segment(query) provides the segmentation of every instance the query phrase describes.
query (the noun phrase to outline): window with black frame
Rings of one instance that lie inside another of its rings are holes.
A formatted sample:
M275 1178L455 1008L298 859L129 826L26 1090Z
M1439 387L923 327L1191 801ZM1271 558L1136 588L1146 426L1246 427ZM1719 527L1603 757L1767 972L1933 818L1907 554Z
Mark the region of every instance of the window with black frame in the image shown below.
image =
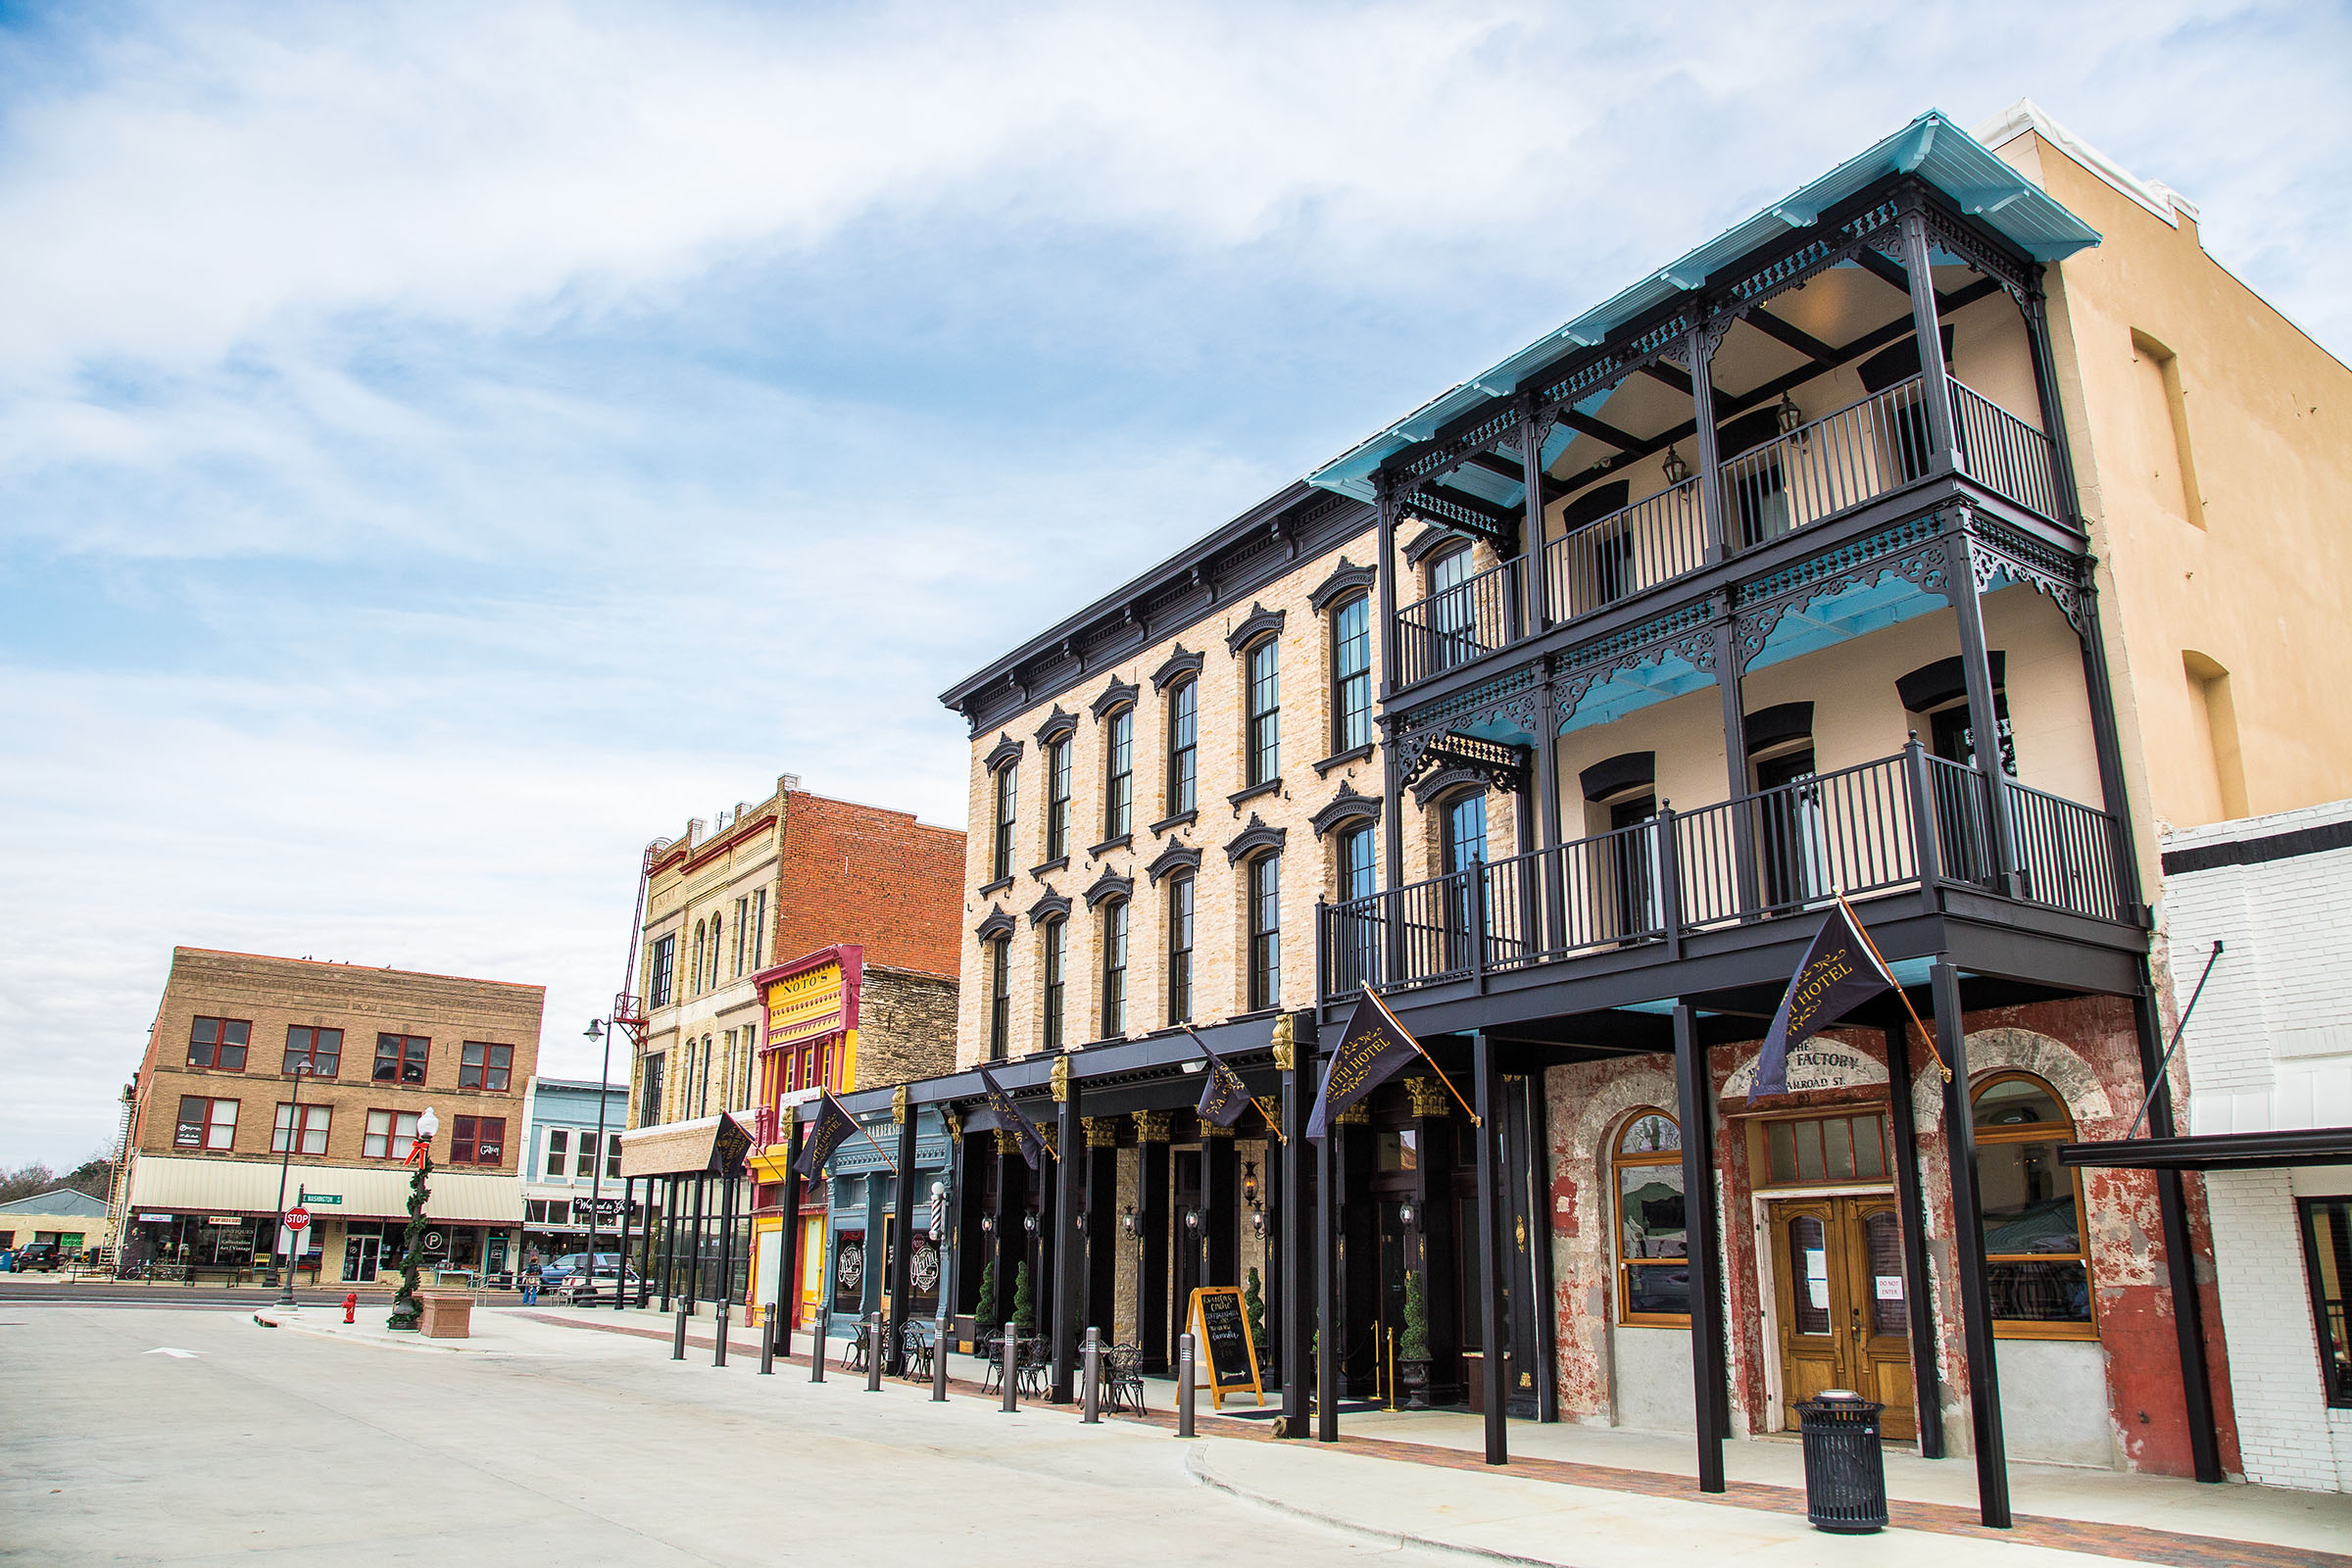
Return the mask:
M1279 1005L1281 994L1280 855L1266 854L1248 861L1250 966L1249 1008L1254 1011Z
M1373 900L1378 888L1377 835L1374 822L1361 818L1339 829L1338 858L1338 892L1342 906L1338 918L1344 923L1336 947L1339 970L1331 978L1335 993L1345 993L1378 981L1377 965L1379 918Z
M1356 595L1336 609L1332 614L1334 756L1372 744L1372 707L1370 608L1368 596Z
M998 769L995 778L995 816L991 882L1008 880L1013 874L1015 832L1017 823L1018 762L1007 761Z
M1043 977L1043 1046L1049 1051L1061 1049L1064 1043L1064 1005L1067 954L1068 922L1065 917L1047 921L1041 931L1041 962Z
M1193 1013L1193 977L1196 879L1188 873L1170 879L1168 900L1168 1024L1188 1023Z
M1006 935L993 938L989 944L990 979L989 991L990 1022L989 1046L991 1060L1004 1060L1008 1056L1010 1044L1009 986L1010 936Z
M1198 681L1188 677L1170 689L1167 700L1168 719L1167 815L1174 816L1197 808L1198 764Z
M1468 662L1481 652L1476 632L1476 619L1469 580L1472 575L1473 552L1466 544L1440 556L1430 564L1427 626L1431 644L1429 668L1432 673Z
M1105 737L1106 772L1104 837L1107 842L1128 836L1132 831L1134 709L1126 706L1108 717Z
M1273 782L1280 775L1280 710L1279 642L1269 636L1250 646L1247 656L1247 785L1253 786Z
M2352 1323L2347 1322L2348 1302L2352 1302L2352 1197L2308 1198L2300 1200L2303 1237L2314 1317L2317 1325L2325 1398L2331 1408L2352 1408Z
M1105 906L1102 916L1103 964L1102 1002L1102 1033L1104 1038L1117 1038L1125 1034L1128 979L1130 906L1124 898L1111 901Z
M1054 742L1047 751L1048 794L1045 859L1049 862L1068 856L1072 791L1072 740L1065 735Z

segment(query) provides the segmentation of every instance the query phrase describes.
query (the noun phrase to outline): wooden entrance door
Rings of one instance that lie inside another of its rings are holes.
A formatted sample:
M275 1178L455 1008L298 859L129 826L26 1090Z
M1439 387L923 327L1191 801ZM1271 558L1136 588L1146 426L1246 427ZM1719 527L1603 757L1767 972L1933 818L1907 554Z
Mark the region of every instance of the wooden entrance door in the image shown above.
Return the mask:
M1886 1437L1907 1440L1916 1434L1898 1214L1891 1197L1868 1195L1777 1200L1769 1208L1778 1311L1784 1419L1791 1429L1798 1423L1792 1406L1828 1388L1849 1389L1886 1405L1883 1423Z

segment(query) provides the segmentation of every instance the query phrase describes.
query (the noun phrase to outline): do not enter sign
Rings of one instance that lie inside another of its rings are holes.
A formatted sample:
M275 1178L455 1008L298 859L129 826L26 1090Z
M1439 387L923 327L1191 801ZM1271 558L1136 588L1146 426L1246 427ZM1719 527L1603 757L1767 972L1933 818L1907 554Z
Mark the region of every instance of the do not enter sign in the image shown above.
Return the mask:
M311 1217L306 1208L297 1207L287 1212L284 1222L289 1229L299 1231L307 1227Z

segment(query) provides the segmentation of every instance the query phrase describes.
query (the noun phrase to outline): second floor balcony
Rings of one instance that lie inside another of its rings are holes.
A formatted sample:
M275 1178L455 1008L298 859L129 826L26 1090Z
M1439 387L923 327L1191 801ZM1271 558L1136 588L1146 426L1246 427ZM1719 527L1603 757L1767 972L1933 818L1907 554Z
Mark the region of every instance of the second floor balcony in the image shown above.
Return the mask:
M2116 822L2107 812L2005 778L1997 792L1984 771L1931 755L1915 739L1902 753L1683 811L1667 807L1643 821L1318 908L1318 998L1326 1004L1344 1002L1369 984L1389 996L1455 984L1481 992L1500 977L1650 966L1680 960L1694 938L1744 929L1767 930L1833 901L1909 895L1923 913L1961 904L1999 918L2002 905L2049 915L2052 927L2126 947L2137 946L2139 933Z

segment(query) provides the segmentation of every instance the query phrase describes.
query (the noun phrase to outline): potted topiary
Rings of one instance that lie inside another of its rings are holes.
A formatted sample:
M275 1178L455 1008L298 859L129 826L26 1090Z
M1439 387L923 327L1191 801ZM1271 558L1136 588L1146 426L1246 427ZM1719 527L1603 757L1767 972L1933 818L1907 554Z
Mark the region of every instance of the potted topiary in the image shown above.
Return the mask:
M1266 1345L1265 1311L1259 1271L1252 1266L1248 1272L1243 1295L1244 1311L1252 1343L1257 1349L1261 1361L1265 1358Z
M1405 1393L1404 1407L1417 1410L1429 1408L1428 1390L1430 1359L1427 1313L1421 1279L1418 1271L1407 1271L1404 1284L1403 1326L1397 1348L1397 1366L1400 1386Z
M1036 1321L1035 1305L1029 1265L1024 1261L1017 1264L1016 1271L1011 1319L1018 1333L1026 1337L1034 1332Z
M1001 1330L1002 1321L997 1314L998 1290L995 1257L989 1256L984 1261L977 1288L975 1304L971 1316L958 1324L957 1334L965 1343L964 1348L968 1351L978 1348L980 1341L992 1339Z

